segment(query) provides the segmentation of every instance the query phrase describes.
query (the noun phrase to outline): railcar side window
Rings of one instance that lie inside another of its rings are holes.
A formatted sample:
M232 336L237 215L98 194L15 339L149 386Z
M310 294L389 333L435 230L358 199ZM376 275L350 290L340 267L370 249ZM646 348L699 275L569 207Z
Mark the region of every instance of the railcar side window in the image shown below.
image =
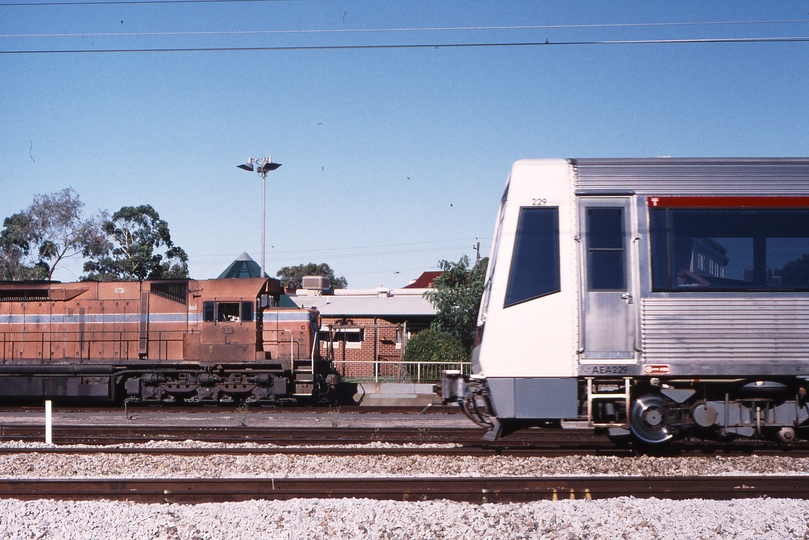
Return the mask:
M626 288L625 279L625 266L623 212L623 208L603 207L605 208L587 208L587 260L588 282L589 290L622 290Z
M560 291L559 216L557 207L525 207L520 210L513 254L505 301L505 307Z
M731 290L809 290L809 208L650 208L653 291Z

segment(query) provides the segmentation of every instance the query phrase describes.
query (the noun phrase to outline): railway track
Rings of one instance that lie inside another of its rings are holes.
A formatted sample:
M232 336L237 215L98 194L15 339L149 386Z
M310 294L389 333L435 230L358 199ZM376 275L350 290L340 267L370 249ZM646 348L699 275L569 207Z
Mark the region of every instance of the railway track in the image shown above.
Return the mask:
M148 503L169 503L188 504L243 501L256 499L283 500L298 498L364 498L380 500L415 501L442 499L478 503L573 499L598 499L628 496L640 498L690 499L695 498L719 500L762 497L800 499L809 499L809 476L759 476L633 477L594 476L590 477L490 478L425 477L413 478L294 478L264 479L248 478L226 479L119 479L112 480L78 479L46 479L0 480L0 498L22 499L95 500L99 499Z
M495 454L551 457L573 455L597 455L627 457L637 455L676 456L713 455L789 455L795 457L809 457L809 442L801 441L788 445L779 445L768 441L740 440L722 443L699 441L679 441L666 447L650 448L617 445L605 436L588 431L540 429L518 431L496 441L482 440L482 430L474 428L380 427L289 427L269 428L209 426L166 426L66 425L53 429L54 446L0 447L0 453L38 452L73 453L111 452L172 453L200 454L215 453L245 454L268 453L297 453L343 455L390 454L411 455L490 455ZM110 445L146 443L152 441L181 443L189 440L226 445L245 443L272 445L268 447L206 448L115 448ZM13 424L0 427L0 441L44 442L44 427L40 424L33 425ZM90 448L63 448L67 445L85 445Z

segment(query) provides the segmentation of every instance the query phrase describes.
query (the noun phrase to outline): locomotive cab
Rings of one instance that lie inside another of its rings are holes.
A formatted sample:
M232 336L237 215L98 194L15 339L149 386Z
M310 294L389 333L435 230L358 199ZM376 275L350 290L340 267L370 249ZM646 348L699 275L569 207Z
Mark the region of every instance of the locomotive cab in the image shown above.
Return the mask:
M258 280L249 287L234 280L211 280L205 283L195 295L199 295L197 303L192 305L192 309L201 311L201 322L199 326L199 360L206 365L224 361L255 361L260 347L260 312L256 313L257 300L262 293L266 295L265 280ZM260 360L264 355L259 355Z

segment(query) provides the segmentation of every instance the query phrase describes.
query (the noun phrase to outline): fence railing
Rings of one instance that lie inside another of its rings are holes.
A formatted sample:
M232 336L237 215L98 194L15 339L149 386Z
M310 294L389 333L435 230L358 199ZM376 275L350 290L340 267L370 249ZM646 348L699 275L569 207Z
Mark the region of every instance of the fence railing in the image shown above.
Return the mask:
M440 382L442 370L460 370L465 374L471 373L471 362L461 362L406 361L378 360L335 360L334 365L345 381L352 382L370 382L431 383Z

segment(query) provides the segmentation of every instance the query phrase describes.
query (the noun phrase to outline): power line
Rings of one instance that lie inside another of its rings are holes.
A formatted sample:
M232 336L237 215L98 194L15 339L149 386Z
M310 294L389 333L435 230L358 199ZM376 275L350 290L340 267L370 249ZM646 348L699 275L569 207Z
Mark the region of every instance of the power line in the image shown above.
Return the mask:
M436 247L419 249L414 249L383 251L372 251L360 253L352 252L347 250L342 253L332 253L326 254L324 249L323 252L316 250L308 251L306 255L296 252L287 252L283 254L272 252L268 254L268 261L300 260L325 259L332 260L365 258L368 257L379 257L395 255L404 255L424 253L457 252L455 251L467 249L468 244L460 245ZM210 266L228 264L233 259L224 256L218 259L205 259L201 256L197 257L190 255L190 261L194 264L200 266Z
M339 34L429 32L452 32L522 30L573 29L593 29L659 27L749 25L788 24L809 23L809 19L801 20L774 20L702 22L622 23L547 25L466 26L452 27L427 27L347 29L317 29L206 31L132 32L81 33L39 33L17 34L0 34L0 38L49 38L72 37L146 37L242 35L315 34ZM222 1L220 0L181 0L190 2L205 1ZM241 1L263 1L261 0L237 0Z
M428 27L345 29L317 29L205 31L115 32L91 33L38 33L16 34L0 34L0 38L48 38L93 37L135 37L212 36L257 35L300 34L335 34L429 32L525 30L616 28L664 27L742 25L753 25L809 23L809 19L794 19L788 20L722 21L713 22L709 21L683 22L574 24L548 25L511 25L489 26ZM188 2L254 1L267 1L260 0L165 0L169 3ZM0 6L9 5L24 5L22 4L0 4ZM109 2L113 3L127 3L125 2Z
M274 250L267 254L274 260L280 260L314 258L340 259L365 257L436 252L463 249L474 241L481 238L469 238L451 239L403 243L321 248L302 250ZM191 254L195 264L208 266L221 264L225 260L231 260L233 254L205 254L195 255Z
M471 48L538 47L637 45L700 44L749 44L772 43L796 43L809 42L809 36L795 36L791 37L698 38L676 39L616 40L551 41L539 42L512 42L490 43L479 42L465 43L397 44L365 45L323 45L301 46L252 46L230 47L175 47L153 48L89 49L9 50L0 50L1 55L74 54L152 53L234 52L249 52L272 51L278 52L291 51L358 50L432 49Z
M390 249L405 246L423 246L433 244L442 244L463 242L466 243L479 238L479 237L433 240L388 244L380 244L356 246L346 246L303 250L281 251L273 251L277 255L281 254L285 255L291 253L297 255L313 252L318 253L329 251L345 251L349 250L354 251L366 249L376 249L381 248ZM232 254L223 254L208 254L198 255L201 257L228 257Z
M121 1L109 0L91 0L89 1L74 1L60 2L56 1L0 3L0 7L16 7L69 6L87 6L110 5L146 5L153 4L157 5L164 4L186 4L209 3L256 3L271 2L292 1L294 0L125 0Z

